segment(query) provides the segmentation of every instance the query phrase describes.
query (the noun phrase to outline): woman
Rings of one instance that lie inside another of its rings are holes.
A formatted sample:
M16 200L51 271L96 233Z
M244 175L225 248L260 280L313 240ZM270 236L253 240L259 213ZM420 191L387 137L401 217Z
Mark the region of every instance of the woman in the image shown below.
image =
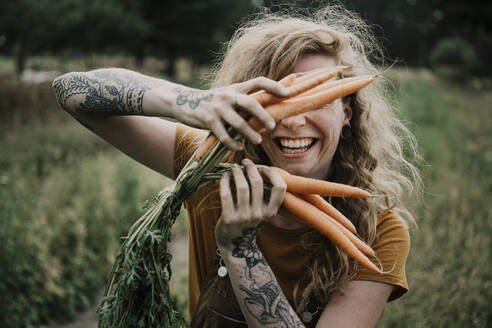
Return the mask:
M217 67L211 90L200 91L122 69L106 69L83 73L70 73L57 78L53 84L61 106L88 128L139 162L171 178L175 177L207 133L201 129L209 129L228 147L236 151L229 161L244 164L246 175L237 165L216 184L211 184L199 190L185 203L189 216L189 301L192 327L304 327L374 327L386 302L399 297L406 291L405 264L409 248L409 237L403 217L413 218L398 200L404 191L412 191L419 173L402 155L405 141L415 156L414 139L398 120L384 95L384 90L379 81L345 99L340 99L311 112L282 120L276 124L264 109L247 94L260 88L281 97L288 97L288 90L276 81L292 72L304 72L323 67L347 64L346 76L377 73L367 56L372 53L374 43L363 21L339 7L328 7L309 18L265 14L240 28L229 43L224 58ZM273 188L268 202L263 201L263 180L253 162L282 168L294 174L359 186L381 196L366 200L346 199L331 199L332 203L354 223L360 236L374 248L385 274L374 274L357 265L322 235L287 218L279 212L286 185L276 172L267 168L262 172ZM245 123L237 111L256 116L269 131L260 136ZM232 140L225 129L227 123L246 137L242 144ZM180 123L173 123L155 117L172 117ZM410 173L409 179L402 172Z

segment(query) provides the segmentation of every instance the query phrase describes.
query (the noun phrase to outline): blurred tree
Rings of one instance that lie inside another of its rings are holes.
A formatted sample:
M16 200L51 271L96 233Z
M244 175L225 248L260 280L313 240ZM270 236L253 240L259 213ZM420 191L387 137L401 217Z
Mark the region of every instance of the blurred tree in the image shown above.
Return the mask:
M84 53L94 53L103 51L112 48L116 48L121 51L123 49L131 49L136 43L136 41L147 36L150 31L150 26L143 18L140 13L139 2L127 0L62 0L65 4L60 11L60 16L57 22L57 40L50 45L57 50L69 48Z
M16 57L17 71L22 71L27 56L45 52L57 53L68 50L80 54L100 53L109 51L131 53L140 64L146 55L156 55L165 57L169 63L166 74L174 77L174 63L178 57L186 57L199 64L211 60L218 49L231 35L238 22L256 7L263 6L275 11L286 7L317 8L330 1L323 0L140 0L17 0L13 1L0 1L0 36L2 43L0 51L6 51ZM492 3L475 0L464 2L457 0L398 0L394 1L376 0L369 2L362 0L338 0L345 6L360 15L373 26L374 31L386 50L386 55L391 58L397 58L410 65L430 65L430 52L441 39L459 37L468 42L477 54L478 65L475 73L484 75L492 73L485 64L492 55Z
M371 25L389 57L396 58L412 66L425 66L430 64L430 52L440 40L457 37L464 39L474 48L481 64L474 67L481 67L475 74L487 75L492 73L492 68L487 69L485 64L492 55L492 2L486 2L479 0L464 1L458 0L398 0L394 1L380 0L375 0L368 2L364 0L340 0L340 4L357 13ZM274 10L291 6L310 8L316 8L330 2L322 0L255 0L259 3Z
M206 1L186 0L170 0L166 1L156 0L143 0L143 15L152 27L152 32L147 40L147 52L164 56L168 61L166 73L170 76L174 76L175 61L180 57L188 57L198 64L208 62L214 57L214 53L231 35L235 26L240 20L251 8L251 0L210 0Z
M460 37L455 37L451 38L442 38L431 51L430 58L430 64L436 71L448 77L448 78L463 79L469 78L472 74L477 64L477 57L475 49L469 42Z
M16 1L0 1L0 11L2 15L0 22L0 29L7 38L6 46L16 58L16 66L18 73L24 70L25 61L28 56L45 52L58 52L62 50L71 49L78 53L85 54L100 52L113 48L120 50L132 49L138 45L139 40L144 39L150 31L150 25L140 16L139 2L128 0L121 1L115 0L18 0Z
M441 39L446 39L461 38L475 51L478 57L478 65L475 65L475 75L487 76L491 76L492 72L492 67L488 63L492 55L492 2L476 0L471 0L466 2L455 0L432 0L431 2L434 9L434 14L440 17L440 23L436 25L434 33Z
M52 2L48 0L20 0L18 1L4 1L0 2L0 11L2 14L0 21L0 30L6 38L6 46L10 48L15 57L17 71L23 72L25 60L28 54L36 50L47 31L51 30L50 26L55 17L49 5Z

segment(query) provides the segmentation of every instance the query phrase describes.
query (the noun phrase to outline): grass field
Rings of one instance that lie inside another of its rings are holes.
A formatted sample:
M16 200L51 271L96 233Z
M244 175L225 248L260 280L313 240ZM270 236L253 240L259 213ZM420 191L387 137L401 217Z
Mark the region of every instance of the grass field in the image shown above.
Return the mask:
M492 206L490 199L492 188L492 134L492 120L491 113L492 92L474 92L437 80L430 75L412 73L402 79L399 95L403 113L417 136L426 165L423 169L426 185L422 202L416 202L413 207L418 227L412 227L412 246L407 273L411 291L400 300L389 304L385 310L379 327L492 327L492 311L489 303L492 298L492 237Z
M119 239L142 211L143 203L155 194L168 181L112 149L78 125L57 107L49 83L35 84L21 81L5 69L0 84L0 238L2 242L0 253L0 326L11 327L39 326L54 321L66 321L88 306L101 288L119 243ZM492 327L492 312L490 304L492 296L492 208L490 200L492 192L492 134L492 91L473 91L438 80L428 72L395 70L394 79L402 114L417 137L426 163L422 168L425 179L424 198L411 204L418 224L411 227L412 247L407 267L407 276L410 287L408 294L386 307L378 327ZM186 271L180 271L176 276L174 288L181 304L186 304ZM177 237L187 234L184 219L175 228Z

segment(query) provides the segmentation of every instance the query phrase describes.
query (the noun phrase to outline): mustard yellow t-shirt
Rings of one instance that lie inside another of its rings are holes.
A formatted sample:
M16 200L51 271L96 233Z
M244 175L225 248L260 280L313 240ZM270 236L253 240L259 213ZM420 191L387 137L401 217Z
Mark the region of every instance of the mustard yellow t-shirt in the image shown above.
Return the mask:
M195 192L184 204L188 212L189 262L189 303L190 317L194 312L199 298L202 285L210 270L217 270L210 266L217 257L217 248L214 234L215 226L221 213L220 202L218 195L218 182L208 184ZM395 286L389 300L393 300L404 294L408 289L405 271L405 265L410 245L408 230L401 219L393 213L389 212L378 216L377 229L377 239L372 246L383 266L383 271L388 272L384 274L374 273L361 265L354 279L375 281L388 283ZM305 272L306 259L301 250L300 244L302 235L311 229L307 227L293 230L282 229L268 223L261 228L257 241L262 253L275 275L285 295L289 300L293 300L293 288ZM179 173L198 145L208 134L204 131L178 124L176 132L175 157L175 172Z

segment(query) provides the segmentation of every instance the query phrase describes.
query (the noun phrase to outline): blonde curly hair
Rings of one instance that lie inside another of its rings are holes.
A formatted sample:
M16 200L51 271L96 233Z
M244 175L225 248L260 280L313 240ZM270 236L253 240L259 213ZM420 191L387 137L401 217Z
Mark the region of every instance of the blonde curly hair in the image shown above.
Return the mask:
M418 190L421 182L418 170L413 163L419 158L415 138L399 119L396 106L390 100L388 82L380 76L376 81L348 98L352 109L351 127L353 132L350 138L341 139L334 157L330 180L363 188L378 196L364 200L354 199L330 199L333 205L353 221L361 238L371 245L376 239L377 218L382 212L392 210L406 222L413 222L413 217L401 200L402 196ZM350 66L343 76L352 76L381 73L370 60L381 60L384 56L369 27L361 18L339 5L324 8L313 13L286 12L276 13L263 12L241 26L226 45L224 53L217 64L211 79L212 88L248 80L255 77L262 76L277 80L291 73L300 57L307 54L322 54L336 58L338 64ZM320 304L326 304L333 291L344 282L351 279L356 271L358 265L320 233L312 232L303 237L303 246L309 250L306 255L310 264L310 270L294 289L296 309L299 314L308 301L314 299ZM237 161L245 157L252 158L256 163L269 164L269 159L260 147L245 141L245 151L236 153L231 160Z

